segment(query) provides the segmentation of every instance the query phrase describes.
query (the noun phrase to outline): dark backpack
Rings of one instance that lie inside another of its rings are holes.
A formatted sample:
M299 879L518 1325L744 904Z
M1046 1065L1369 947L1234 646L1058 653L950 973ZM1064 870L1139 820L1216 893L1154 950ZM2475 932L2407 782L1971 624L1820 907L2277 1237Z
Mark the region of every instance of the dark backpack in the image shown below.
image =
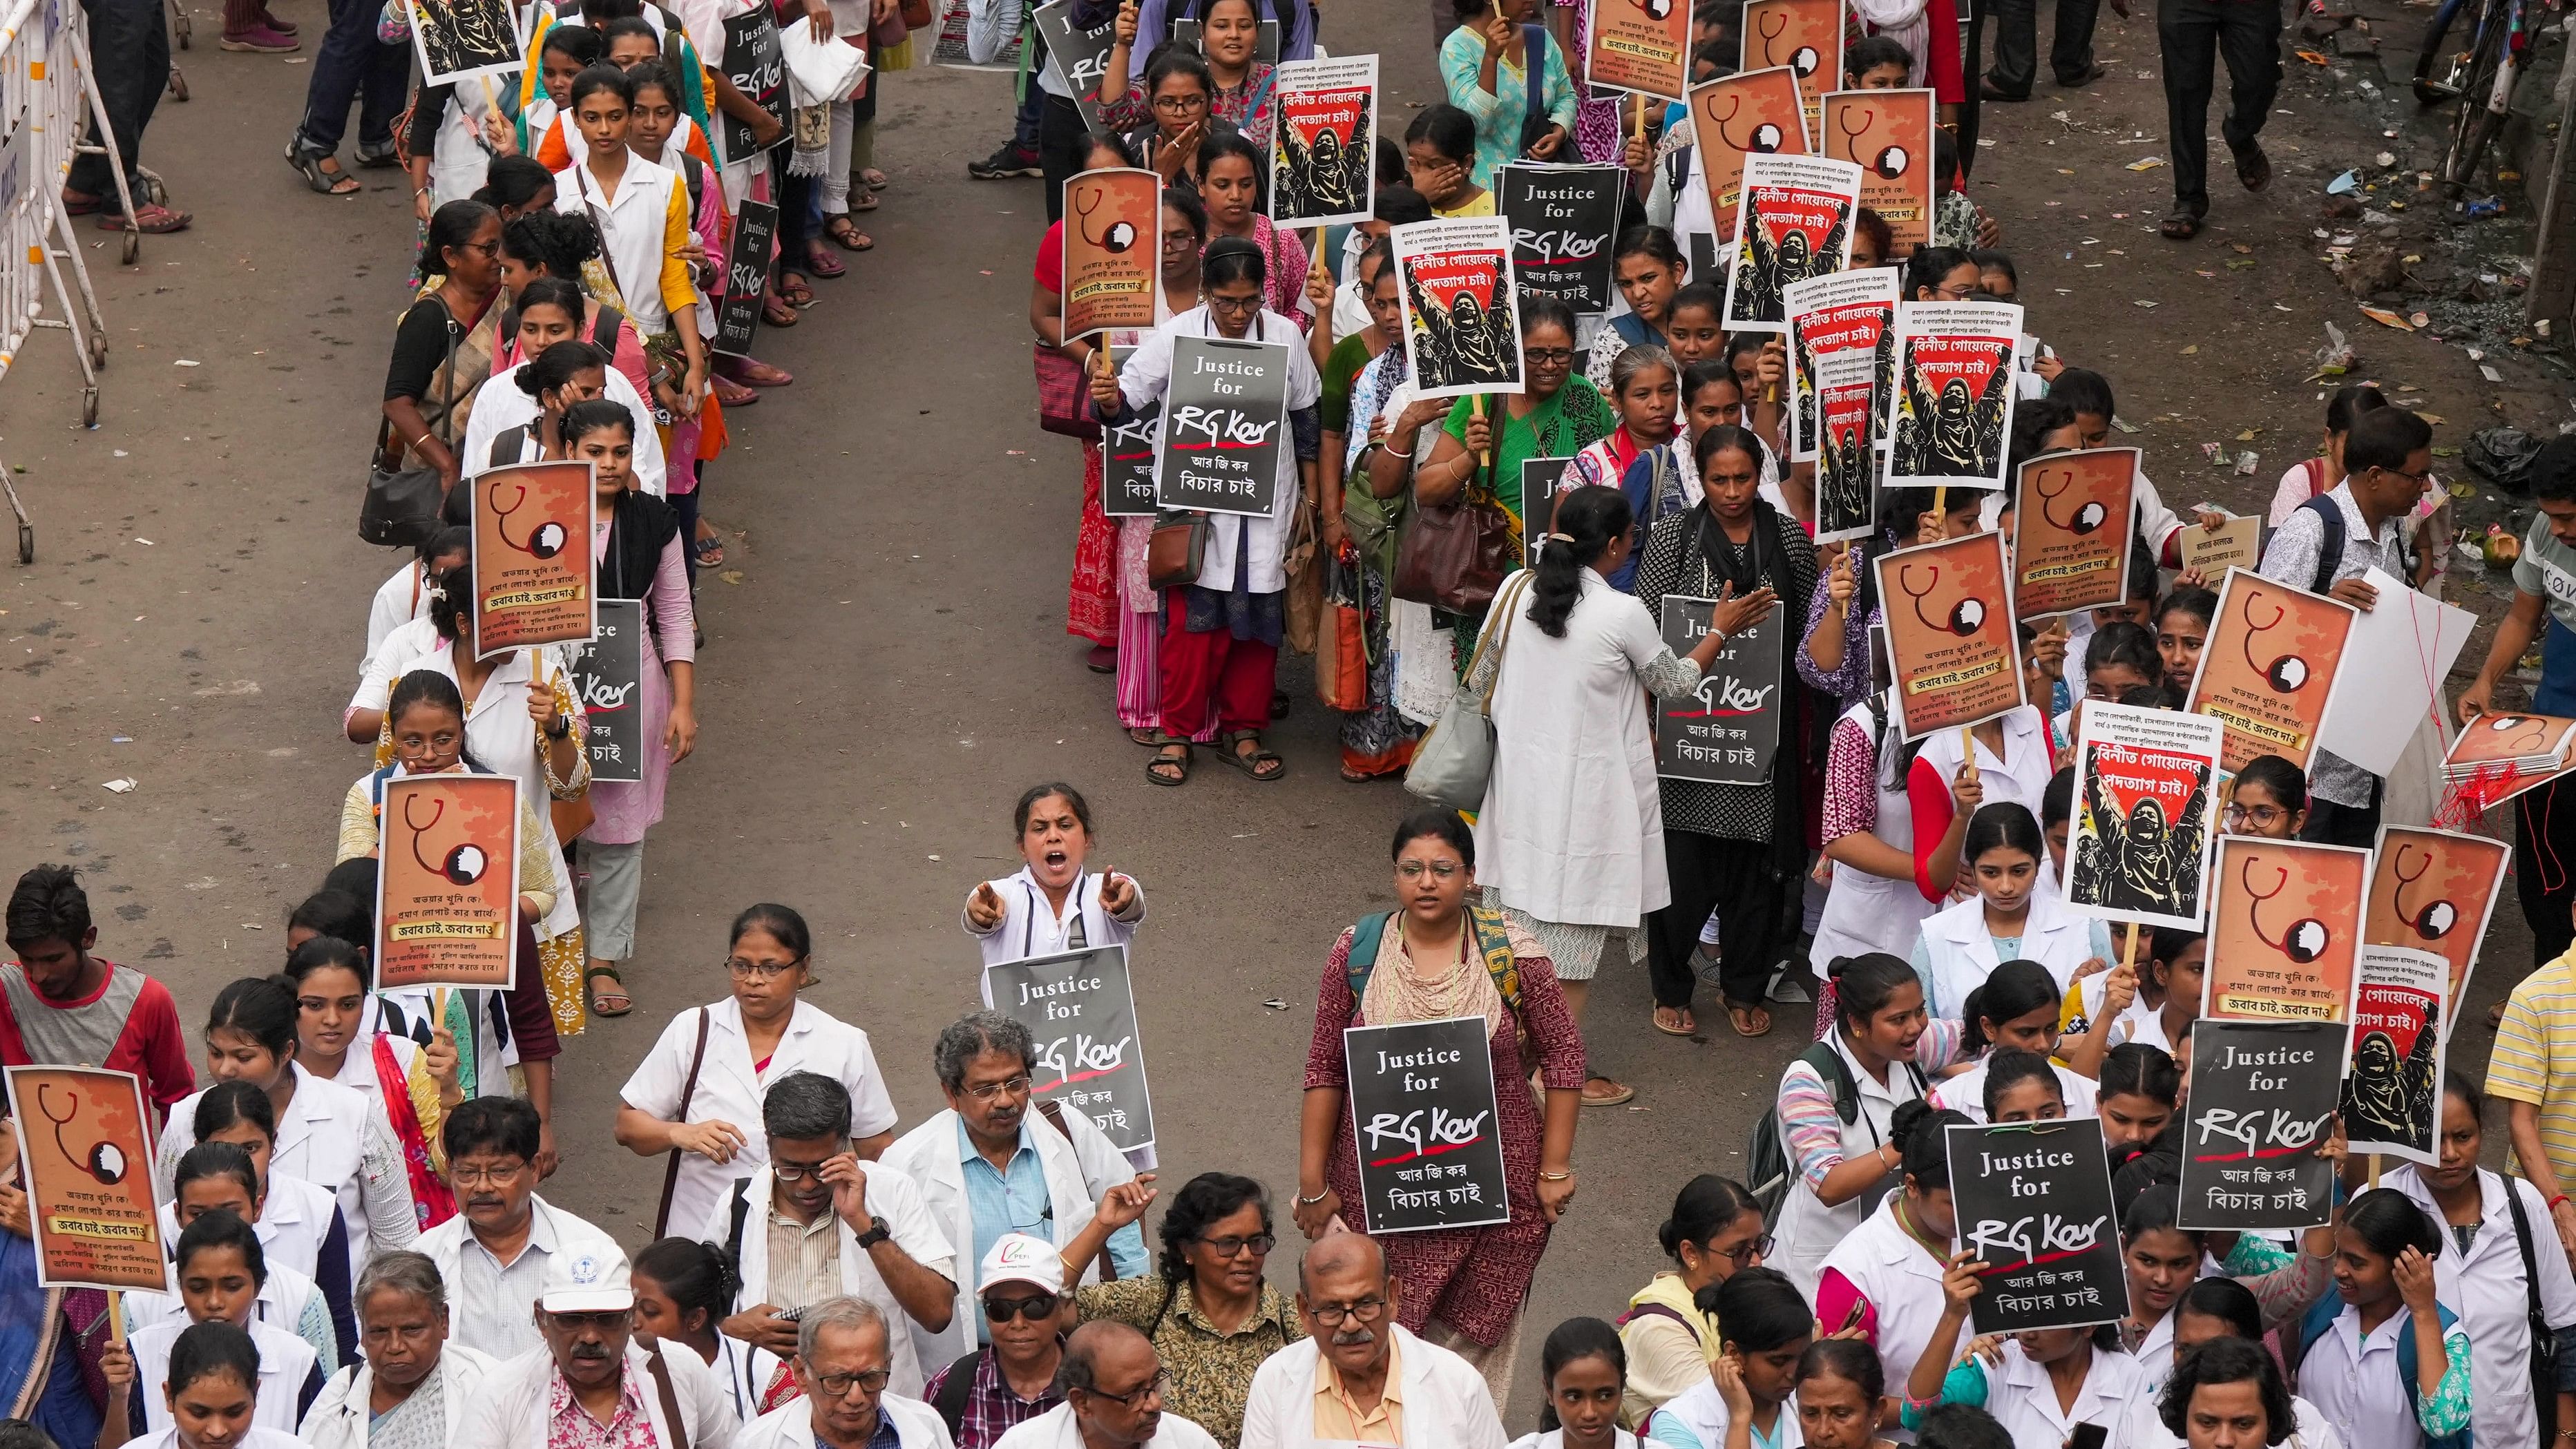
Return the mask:
M2309 591L2323 596L2330 590L2343 557L2347 536L2347 525L2340 508L2330 494L2318 494L2299 504L2300 510L2314 514L2321 522L2323 533L2316 567Z
M1762 1207L1767 1228L1776 1227L1792 1175L1775 1099L1774 1108L1757 1119L1747 1143L1746 1154L1751 1191ZM1839 1120L1847 1127L1860 1119L1859 1091L1841 1054L1830 1040L1819 1040L1792 1059L1806 1063L1822 1077L1830 1093ZM1928 1093L1928 1082L1921 1070L1910 1060L1903 1063L1919 1097Z

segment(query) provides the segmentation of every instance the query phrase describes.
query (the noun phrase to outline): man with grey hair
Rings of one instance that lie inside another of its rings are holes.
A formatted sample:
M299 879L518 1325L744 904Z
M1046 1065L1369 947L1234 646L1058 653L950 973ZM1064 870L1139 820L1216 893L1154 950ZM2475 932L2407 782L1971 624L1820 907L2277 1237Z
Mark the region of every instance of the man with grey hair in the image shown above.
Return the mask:
M907 1325L886 1347L894 1392L918 1397L926 1374L916 1351L914 1327L931 1334L949 1326L960 1273L952 1249L911 1176L885 1162L861 1163L852 1152L853 1099L841 1081L818 1073L794 1071L769 1084L762 1107L768 1161L749 1177L737 1181L697 1234L704 1241L723 1243L739 1264L740 1294L722 1332L785 1357L799 1350L798 1327L784 1313L846 1296L866 1301L884 1318Z
M969 1014L943 1030L934 1048L934 1063L948 1106L890 1146L881 1161L911 1176L963 1262L979 1263L1006 1234L1025 1233L1064 1246L1090 1222L1096 1202L1109 1187L1135 1179L1134 1171L1109 1138L1080 1113L1048 1101L1031 1110L1035 1047L1024 1025L989 1009ZM951 1363L983 1339L983 1317L976 1309L967 1275L959 1274L952 1318L939 1330L916 1325L916 1346L922 1363ZM1107 1252L1113 1277L1137 1276L1147 1268L1140 1229L1132 1222L1110 1237ZM1086 1266L1085 1281L1098 1280L1097 1262Z
M1168 1376L1150 1340L1132 1325L1103 1319L1082 1325L1066 1338L1058 1379L1067 1401L1045 1414L1015 1427L999 1439L996 1449L1217 1449L1216 1440L1199 1425L1162 1407Z
M300 1423L299 1437L316 1449L367 1449L367 1445L460 1446L465 1411L496 1362L489 1356L448 1338L449 1317L445 1286L432 1259L414 1250L379 1253L360 1275L352 1297L364 1357L334 1374Z
M1252 1380L1238 1449L1295 1449L1315 1441L1400 1445L1407 1449L1504 1449L1508 1441L1483 1374L1463 1357L1400 1326L1401 1281L1390 1275L1384 1254L1375 1240L1355 1232L1333 1231L1312 1242L1300 1267L1297 1305L1310 1337L1289 1344L1264 1361Z
M749 1425L735 1438L734 1449L951 1449L952 1440L936 1413L919 1400L889 1390L892 1335L885 1315L866 1299L842 1296L809 1305L798 1325L796 1350L790 1365L801 1395Z

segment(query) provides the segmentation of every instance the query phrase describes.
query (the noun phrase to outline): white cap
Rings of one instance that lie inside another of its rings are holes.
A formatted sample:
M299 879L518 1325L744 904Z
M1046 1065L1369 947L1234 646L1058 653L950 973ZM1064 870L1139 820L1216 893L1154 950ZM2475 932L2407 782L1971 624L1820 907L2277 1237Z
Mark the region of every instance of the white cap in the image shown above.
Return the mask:
M1062 1260L1056 1247L1043 1239L1013 1232L998 1239L982 1260L978 1280L980 1293L1005 1283L1027 1283L1050 1293L1063 1291Z
M634 1304L629 1265L623 1253L612 1248L604 1254L586 1247L550 1255L537 1306L548 1312L572 1312L581 1313L630 1310Z

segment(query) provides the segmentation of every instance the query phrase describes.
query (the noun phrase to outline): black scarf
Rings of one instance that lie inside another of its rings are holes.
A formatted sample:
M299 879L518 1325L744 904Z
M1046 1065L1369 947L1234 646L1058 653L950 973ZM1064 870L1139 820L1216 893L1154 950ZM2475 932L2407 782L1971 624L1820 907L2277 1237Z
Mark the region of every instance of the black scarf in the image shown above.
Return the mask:
M1686 515L1689 529L1701 556L1718 585L1732 584L1734 596L1744 596L1767 581L1789 606L1790 616L1803 621L1804 600L1793 598L1797 587L1780 553L1777 511L1763 499L1754 499L1751 529L1745 556L1741 560L1729 545L1724 530L1703 498L1693 504Z
M599 597L610 599L649 599L663 551L679 533L680 521L676 512L666 501L630 488L619 494L612 509L609 537L605 554L594 570Z

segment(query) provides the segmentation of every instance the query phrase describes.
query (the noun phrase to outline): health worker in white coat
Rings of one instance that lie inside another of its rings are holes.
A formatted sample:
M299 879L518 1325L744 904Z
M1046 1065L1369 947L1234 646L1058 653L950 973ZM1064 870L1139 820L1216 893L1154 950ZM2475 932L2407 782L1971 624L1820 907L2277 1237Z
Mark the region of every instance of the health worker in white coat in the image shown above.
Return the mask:
M1956 1230L1946 1129L1968 1123L1962 1115L1909 1102L1893 1115L1893 1129L1902 1142L1903 1187L1886 1194L1874 1212L1828 1253L1815 1300L1817 1320L1833 1332L1853 1327L1877 1350L1888 1385L1902 1385L1925 1354L1945 1307L1943 1280Z
M429 1257L401 1249L381 1255L369 1264L357 1285L357 1315L363 1329L364 1359L334 1373L302 1421L300 1436L313 1449L365 1449L377 1435L390 1445L466 1449L461 1434L466 1411L496 1363L489 1356L448 1340L448 1292Z
M1645 1439L1666 1449L1727 1449L1733 1425L1743 1423L1749 1444L1788 1449L1803 1443L1795 1392L1799 1364L1815 1336L1815 1323L1806 1298L1778 1271L1756 1265L1740 1270L1718 1285L1712 1297L1725 1348L1707 1378L1654 1411L1643 1427Z
M1146 912L1141 890L1132 877L1114 871L1086 874L1084 868L1095 839L1088 801L1071 785L1051 782L1033 787L1022 795L1014 809L1014 835L1026 866L1014 875L980 884L967 900L962 917L966 931L979 939L986 966L1048 955L1127 944ZM993 1005L989 980L984 989L985 1004Z
M725 964L731 994L696 1011L677 1013L623 1087L614 1127L616 1141L642 1157L670 1154L653 1236L695 1232L734 1185L768 1163L760 1106L769 1085L794 1072L813 1072L839 1082L850 1095L852 1148L860 1159L875 1161L893 1141L897 1116L866 1032L801 999L800 991L813 984L811 932L801 914L783 905L762 902L743 911L733 922Z
M1066 1401L1003 1432L994 1449L1090 1449L1101 1444L1129 1449L1218 1449L1217 1442L1200 1424L1162 1407L1168 1373L1147 1336L1131 1325L1110 1319L1084 1324L1066 1338L1058 1379Z
M1545 1406L1540 1423L1550 1426L1512 1441L1511 1449L1637 1449L1638 1437L1621 1426L1620 1419L1631 1390L1627 1374L1627 1352L1619 1329L1599 1318L1578 1317L1565 1320L1549 1333L1542 1346L1540 1363ZM1702 1367L1695 1375L1705 1381L1707 1370ZM1701 1357L1694 1345L1692 1357Z
M1808 956L1820 976L1835 958L1875 952L1904 956L1912 949L1919 925L1940 907L1925 897L1915 878L1913 811L1907 782L1914 754L1888 716L1884 694L1847 709L1829 733L1826 791L1822 805L1823 854L1833 863L1828 895ZM1844 784L1865 768L1868 778L1855 789Z
M2138 1361L2122 1349L2118 1324L2026 1330L2006 1336L2001 1346L1955 1358L1975 1298L1984 1290L1983 1267L1968 1249L1960 1251L1949 1266L1943 1280L1944 1306L1929 1340L1912 1366L1901 1414L1906 1428L1920 1429L1923 1412L1935 1404L1964 1404L1982 1408L2003 1426L2015 1444L2065 1444L2080 1425L2094 1425L2115 1436L2139 1400L2152 1396Z
M934 1064L949 1106L899 1138L880 1160L917 1184L932 1219L961 1263L980 1262L1002 1236L1019 1231L1065 1247L1089 1225L1101 1194L1136 1175L1115 1146L1082 1113L1046 1104L1033 1108L1030 1091L1036 1056L1030 1033L1021 1023L995 1012L980 1010L944 1028L934 1047ZM915 1356L925 1365L946 1365L973 1349L985 1329L971 1273L959 1269L951 1318L938 1330L913 1322ZM1148 1269L1140 1231L1132 1222L1110 1235L1108 1250L1118 1278L1137 1277ZM1036 1207L1026 1222L1017 1211L977 1211L981 1202ZM1098 1281L1097 1263L1087 1265L1083 1281Z
M1406 1449L1506 1449L1507 1438L1483 1374L1459 1355L1410 1332L1398 1323L1401 1283L1391 1277L1378 1244L1360 1233L1328 1233L1309 1247L1299 1272L1298 1306L1309 1336L1278 1350L1260 1365L1250 1385L1239 1449L1304 1449L1314 1442L1400 1444ZM1400 1408L1400 1435L1389 1423Z
M2062 995L2081 969L2110 959L2108 926L2070 913L2054 893L2040 888L2046 846L2035 816L2019 803L1981 805L1970 823L1961 852L1972 873L1977 893L1922 922L1911 960L1923 983L1928 1010L1934 1017L1963 1020L1967 998L2004 960L2032 960L2047 968Z
M2132 1402L2125 1436L2113 1436L2123 1449L2186 1449L2187 1440L2168 1429L2161 1417L2161 1398L2181 1355L2215 1339L2236 1338L2268 1356L2261 1343L2265 1329L2260 1305L2253 1292L2235 1279L2218 1277L2197 1280L2182 1295L2167 1320L2166 1342L2140 1358L2141 1371L2148 1377L2145 1389ZM2342 1449L2343 1438L2306 1399L2291 1395L2289 1401L2298 1439L2293 1449Z
M841 1297L811 1305L798 1324L798 1348L789 1362L799 1394L777 1409L746 1424L735 1437L733 1449L871 1449L881 1432L890 1428L897 1449L952 1449L953 1441L944 1422L928 1404L890 1390L890 1345L906 1335L891 1329L882 1314L864 1299Z
M293 1432L275 1429L256 1417L261 1357L252 1339L230 1323L211 1321L188 1328L172 1350L162 1398L165 1427L126 1440L135 1449L306 1449ZM182 1429L174 1419L183 1414L194 1430ZM111 1409L110 1433L116 1432Z

